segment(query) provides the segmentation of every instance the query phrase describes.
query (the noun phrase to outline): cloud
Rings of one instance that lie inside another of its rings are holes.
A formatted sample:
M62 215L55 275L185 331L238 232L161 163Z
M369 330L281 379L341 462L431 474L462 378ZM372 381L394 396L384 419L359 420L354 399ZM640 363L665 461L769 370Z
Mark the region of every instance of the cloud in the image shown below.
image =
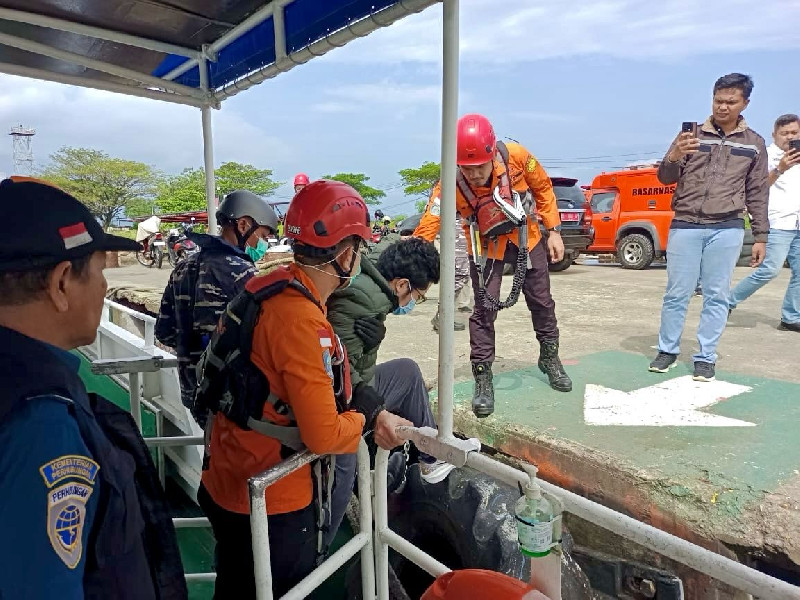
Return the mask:
M556 122L560 123L580 121L582 117L578 115L572 115L555 113L524 110L521 111L512 111L508 114L515 119L539 122Z
M800 3L788 0L754 3L750 0L664 0L657 2L642 0L563 0L557 3L546 0L505 0L500 11L495 0L473 0L461 3L460 42L462 69L484 64L522 63L545 59L589 55L601 55L626 59L675 59L717 52L742 52L752 50L780 50L800 47L797 25L800 21ZM384 30L380 30L329 55L331 61L363 63L384 63L402 61L425 63L439 63L441 59L441 7L437 5L405 19Z
M314 111L329 113L362 112L365 108L379 106L394 106L411 110L416 106L422 104L438 104L441 99L441 88L437 85L417 85L392 82L388 80L376 83L354 84L326 89L322 95L328 99L311 106Z
M36 165L40 167L46 164L48 156L64 145L94 148L122 158L142 161L166 172L176 172L186 167L201 166L203 162L201 119L199 109L128 96L4 75L0 75L0 126L3 130L20 123L38 130L33 142ZM270 135L227 104L224 111L213 111L215 162L238 161L273 167L290 163L297 153L287 141ZM10 140L0 146L0 171L12 171L12 148Z

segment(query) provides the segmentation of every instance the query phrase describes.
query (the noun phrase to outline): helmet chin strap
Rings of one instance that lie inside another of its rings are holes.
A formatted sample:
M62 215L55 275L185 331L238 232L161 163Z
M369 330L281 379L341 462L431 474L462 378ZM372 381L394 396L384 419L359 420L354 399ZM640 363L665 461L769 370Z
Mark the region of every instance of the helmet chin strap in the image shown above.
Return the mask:
M347 271L338 263L338 259L344 251L325 263L321 264L331 264L336 272L335 274L330 273L316 266L310 265L305 265L306 267L311 268L332 277L336 277L340 280L337 289L345 286L348 282L353 271L355 262L357 257L357 251L354 246L349 266ZM356 247L359 245L356 242Z
M238 227L238 220L237 222L237 226L234 230L237 240L237 244L240 249L244 250L247 244L246 243L249 238L260 226L254 221L250 228L247 230L245 234L240 234Z

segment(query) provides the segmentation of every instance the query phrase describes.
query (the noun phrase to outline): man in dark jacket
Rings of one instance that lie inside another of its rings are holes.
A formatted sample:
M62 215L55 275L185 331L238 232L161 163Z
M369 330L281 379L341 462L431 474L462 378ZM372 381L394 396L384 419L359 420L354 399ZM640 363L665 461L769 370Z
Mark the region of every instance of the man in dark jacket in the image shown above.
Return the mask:
M377 364L378 351L386 331L384 322L388 314L406 315L426 299L425 294L432 284L439 281L439 254L433 244L419 238L407 238L381 248L379 254L374 248L369 257L362 257L361 272L348 287L334 293L328 300L328 319L347 350L353 387L363 382L372 387L384 399L386 409L409 420L417 427L437 427L429 404L427 391L418 365L412 359L397 359ZM355 476L355 455L339 455L336 464L336 479L333 495L331 536L335 535L351 493ZM420 458L420 475L431 484L442 481L454 467L422 454Z
M88 209L75 198L43 182L16 177L0 181L0 365L0 489L0 513L4 517L0 598L59 599L184 600L187 594L175 533L154 465L131 416L103 398L88 394L79 376L80 358L69 351L93 342L100 322L107 285L103 272L107 251L136 251L140 246L134 241L105 234Z
M200 357L216 327L220 316L231 299L244 289L245 285L257 272L254 262L264 256L268 247L267 238L276 235L278 223L277 215L267 201L251 192L242 190L230 193L223 200L217 212L217 219L221 229L220 237L192 232L187 235L200 247L200 251L179 263L172 273L163 295L155 331L156 339L175 350L179 363L179 378L183 404L191 409L197 384L195 369ZM194 415L202 425L205 415Z
M741 114L749 103L753 82L749 76L733 73L717 79L713 91L713 113L696 132L682 132L674 141L658 169L659 180L665 185L678 183L671 203L674 213L667 248L667 265L668 281L663 303L657 356L650 365L650 371L664 373L676 366L688 303L698 283L702 281L703 306L697 333L699 352L693 356L695 381L712 381L715 377L716 349L727 320L731 277L742 247L744 232L744 213L749 212L754 240L751 265L755 267L764 260L768 230L768 181L766 145L762 137L748 127Z

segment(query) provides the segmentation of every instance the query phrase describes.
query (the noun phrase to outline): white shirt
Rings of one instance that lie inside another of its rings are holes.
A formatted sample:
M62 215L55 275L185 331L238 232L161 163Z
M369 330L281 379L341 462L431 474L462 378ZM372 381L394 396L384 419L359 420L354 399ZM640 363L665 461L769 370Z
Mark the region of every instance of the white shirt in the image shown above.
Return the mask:
M795 231L800 230L800 165L795 165L782 174L770 188L768 209L769 215L770 229ZM770 172L776 169L785 152L772 143L767 149Z

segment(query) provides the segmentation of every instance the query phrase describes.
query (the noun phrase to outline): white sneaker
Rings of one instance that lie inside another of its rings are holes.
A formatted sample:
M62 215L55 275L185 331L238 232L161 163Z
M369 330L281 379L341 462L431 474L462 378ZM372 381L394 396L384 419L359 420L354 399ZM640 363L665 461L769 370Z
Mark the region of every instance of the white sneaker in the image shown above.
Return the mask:
M436 460L431 463L420 460L419 463L420 476L426 482L430 484L435 484L444 480L456 466L441 460ZM476 438L471 438L467 440L473 446L475 451L480 451L481 445L480 441Z

